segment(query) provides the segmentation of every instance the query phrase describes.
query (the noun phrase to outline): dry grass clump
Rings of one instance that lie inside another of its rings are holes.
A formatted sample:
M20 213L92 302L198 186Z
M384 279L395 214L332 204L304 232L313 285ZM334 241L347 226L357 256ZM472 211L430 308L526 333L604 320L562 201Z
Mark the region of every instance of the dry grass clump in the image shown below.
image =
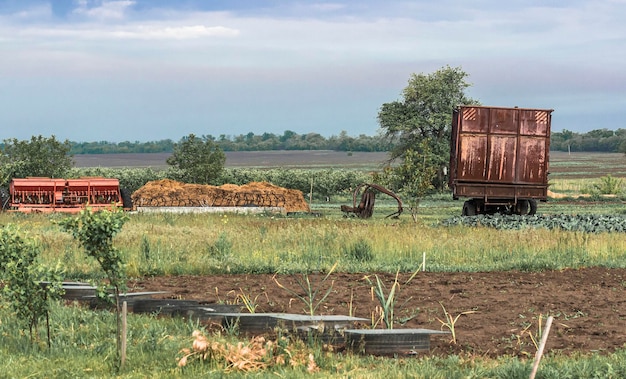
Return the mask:
M183 355L178 361L178 366L183 367L194 361L210 361L220 364L225 364L225 371L238 371L249 372L263 370L275 366L305 367L309 373L318 372L319 368L316 363L312 354L303 347L290 346L287 338L281 337L275 341L267 340L262 336L253 337L250 341L233 344L215 339L211 342L201 331L197 330L193 332L194 339L191 349L185 348L180 351Z
M178 206L185 207L231 207L240 206L279 207L285 208L285 212L308 212L309 208L301 191L281 187L265 182L252 182L242 186L227 184L217 187L217 186L183 183L167 179L148 182L132 194L132 198L134 206L155 207L163 206L174 207Z
M556 193L550 190L548 190L547 193L548 197L551 198L556 199L560 199L568 197L569 195L564 194L560 193Z

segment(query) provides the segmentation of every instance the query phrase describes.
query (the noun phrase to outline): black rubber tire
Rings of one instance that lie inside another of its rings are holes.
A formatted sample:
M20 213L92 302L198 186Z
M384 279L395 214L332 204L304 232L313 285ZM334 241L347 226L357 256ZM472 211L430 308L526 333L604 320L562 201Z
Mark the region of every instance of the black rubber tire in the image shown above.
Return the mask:
M519 200L516 207L516 211L515 213L519 215L525 215L529 214L530 205L530 201L528 200Z
M477 210L475 202L471 200L469 200L464 202L462 213L463 216L474 216L477 214Z
M133 208L132 198L130 193L127 189L123 188L119 190L122 198L123 208L127 210L129 210Z
M530 215L531 216L536 214L537 210L537 201L534 199L530 199L529 202L529 210L528 215Z

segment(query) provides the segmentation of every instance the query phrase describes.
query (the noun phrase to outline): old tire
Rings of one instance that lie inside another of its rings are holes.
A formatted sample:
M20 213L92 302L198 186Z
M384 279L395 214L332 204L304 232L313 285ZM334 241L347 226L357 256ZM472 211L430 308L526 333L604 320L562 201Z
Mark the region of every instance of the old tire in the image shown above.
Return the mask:
M530 204L529 200L519 200L517 203L516 207L516 211L515 213L519 215L527 215L529 212Z
M537 211L537 201L534 199L530 199L529 202L529 211L528 215L535 215Z
M477 214L477 210L476 205L474 201L469 200L464 202L462 213L463 216L474 216Z
M132 198L130 193L127 189L123 188L119 190L122 198L123 208L129 210L133 208Z

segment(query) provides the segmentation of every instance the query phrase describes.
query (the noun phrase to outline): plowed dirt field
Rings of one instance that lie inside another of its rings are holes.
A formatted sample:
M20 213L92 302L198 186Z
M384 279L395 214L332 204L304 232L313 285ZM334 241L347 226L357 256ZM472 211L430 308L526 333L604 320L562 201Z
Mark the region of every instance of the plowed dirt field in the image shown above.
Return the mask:
M475 311L459 316L455 327L457 342L452 344L449 336L433 336L431 340L431 354L444 356L454 353L466 353L493 357L507 355L532 357L536 350L533 340L539 341L539 333L549 315L554 317L545 353L571 353L611 352L626 345L626 269L590 268L588 269L540 272L536 273L518 272L440 273L420 272L409 284L400 286L395 309L397 320L411 318L395 328L416 328L441 329L442 324L438 319L445 320L442 304L453 318L465 311ZM203 276L154 277L130 282L132 291L168 291L162 298L190 299L211 302L235 303L238 294L245 294L257 302L256 312L281 312L305 314L303 302L278 286L274 278L288 288L299 289L298 280L302 281L302 275L213 275ZM332 292L319 308L317 315L351 315L371 319L379 302L372 298L371 288L363 274L336 273L323 283L324 275L315 274L308 276L314 287L320 287L320 297L332 283ZM387 289L391 288L395 275L383 274ZM411 274L403 274L399 279L402 284ZM361 327L370 327L368 322Z

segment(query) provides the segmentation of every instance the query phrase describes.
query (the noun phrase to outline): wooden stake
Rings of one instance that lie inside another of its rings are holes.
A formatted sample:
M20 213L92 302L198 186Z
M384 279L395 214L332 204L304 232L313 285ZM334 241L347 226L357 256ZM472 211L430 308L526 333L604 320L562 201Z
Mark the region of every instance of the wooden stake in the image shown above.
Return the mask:
M309 202L309 208L311 209L312 204L312 200L313 184L313 178L311 178L310 181L310 185Z
M122 319L121 342L121 368L123 368L125 363L126 358L127 336L127 303L128 302L124 301L122 307Z
M533 363L533 367L529 379L534 379L537 372L538 368L548 336L551 326L553 320L553 316L549 316L546 323L545 328L543 332L542 338Z

